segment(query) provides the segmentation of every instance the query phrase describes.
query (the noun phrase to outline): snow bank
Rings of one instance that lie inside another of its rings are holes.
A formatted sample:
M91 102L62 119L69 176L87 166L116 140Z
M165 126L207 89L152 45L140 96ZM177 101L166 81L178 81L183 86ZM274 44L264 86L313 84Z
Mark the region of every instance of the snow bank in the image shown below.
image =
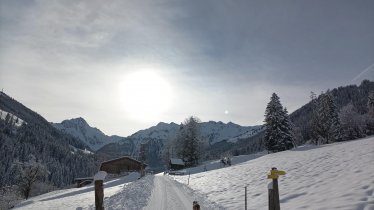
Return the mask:
M141 209L146 206L152 190L153 184L154 176L147 176L143 178L129 184L125 186L121 191L114 195L108 198L104 199L104 208L108 210L123 209L130 209L128 210L137 209ZM95 205L91 205L90 209L95 209Z
M265 177L272 167L276 167L281 170L285 170L287 174L279 179L280 196L281 208L290 210L295 209L322 209L357 210L365 210L374 209L374 169L373 165L374 159L374 137L364 139L315 147L304 147L293 150L267 155L233 166L191 175L189 186L198 193L207 195L208 199L214 201L228 209L244 209L244 186L248 185L248 209L268 209L267 198L267 185L270 181ZM187 185L188 175L172 177L178 181Z

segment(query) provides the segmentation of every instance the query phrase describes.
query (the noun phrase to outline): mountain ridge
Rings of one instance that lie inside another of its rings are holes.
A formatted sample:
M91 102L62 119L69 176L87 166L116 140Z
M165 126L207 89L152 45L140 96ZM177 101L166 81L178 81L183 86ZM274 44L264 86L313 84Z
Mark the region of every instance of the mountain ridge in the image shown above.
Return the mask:
M68 120L64 120L60 123L51 123L53 126L61 131L69 134L77 138L87 145L88 145L91 150L95 151L107 144L112 143L119 141L124 137L113 135L109 136L105 134L99 129L95 127L91 127L84 118L80 117L76 117L78 118L73 118Z
M60 123L51 123L54 127L79 139L84 143L88 145L92 150L96 151L109 144L113 143L117 143L126 139L137 140L133 143L148 141L150 139L156 139L169 140L173 138L179 126L177 123L173 122L168 123L164 122L160 122L155 125L145 129L140 130L126 137L115 135L108 136L99 129L95 127L91 127L85 119L81 117L77 117L68 120L64 120ZM254 135L260 125L250 126L242 126L232 122L224 123L220 121L216 122L212 120L207 122L201 122L201 132L204 139L208 139L208 143L209 145L217 143L224 140L231 142L236 142L238 139L248 137Z

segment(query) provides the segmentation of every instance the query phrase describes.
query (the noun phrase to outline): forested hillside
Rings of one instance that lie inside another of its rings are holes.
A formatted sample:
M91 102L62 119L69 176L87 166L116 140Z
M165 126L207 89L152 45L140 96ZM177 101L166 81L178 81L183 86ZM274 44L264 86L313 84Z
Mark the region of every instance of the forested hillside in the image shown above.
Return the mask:
M349 110L350 113L354 119L349 119L353 121L356 119L361 122L352 122L352 123L363 124L367 125L357 125L362 127L364 130L362 136L357 136L356 138L364 137L366 132L369 136L373 134L371 130L374 130L374 128L366 126L371 126L370 122L362 122L363 121L370 121L370 116L367 115L369 111L368 105L368 101L369 95L374 93L374 81L364 80L359 86L355 85L351 85L343 87L334 88L334 89L325 91L330 95L331 95L339 112L339 117L342 119L344 112ZM299 144L303 143L311 139L312 131L311 126L311 122L313 110L313 105L311 101L289 115L295 127L298 137ZM351 127L356 125L350 125Z
M324 92L331 95L336 106L339 115L339 119L341 126L341 134L345 136L340 140L351 140L364 137L370 135L374 135L374 113L370 113L368 100L371 94L372 98L374 94L374 82L365 79L359 86L353 85L331 89ZM237 155L254 153L265 149L263 139L265 131L263 129L262 131L251 137L239 139L237 143L232 143L225 141L220 142L209 147L204 154L204 158L211 159L218 158L223 155L228 154ZM312 118L313 104L310 102L290 114L290 118L294 126L295 143L299 145L311 140L312 136L311 120Z
M87 154L83 151L87 146L73 137L58 130L42 117L2 92L0 94L0 109L8 115L0 121L0 189L4 189L4 187L17 186L24 180L28 170L34 165L39 167L45 169L45 173L38 177L38 183L44 186L51 186L60 187L72 184L75 177L81 177L92 176L97 168L95 160L95 155ZM15 122L21 119L25 122L20 126L15 126Z

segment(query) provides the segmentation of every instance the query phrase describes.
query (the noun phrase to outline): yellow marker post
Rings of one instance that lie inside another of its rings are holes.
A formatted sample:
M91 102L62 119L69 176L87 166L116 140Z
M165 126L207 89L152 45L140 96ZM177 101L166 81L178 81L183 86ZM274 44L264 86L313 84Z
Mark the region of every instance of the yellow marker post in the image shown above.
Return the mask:
M268 179L272 179L272 188L269 187L269 210L280 210L279 193L278 183L278 179L280 175L285 175L286 173L285 171L277 170L277 168L273 167L270 172L267 176Z
M285 171L277 170L276 168L272 168L272 170L271 170L269 175L268 173L268 179L278 179L280 175L285 175L286 173Z

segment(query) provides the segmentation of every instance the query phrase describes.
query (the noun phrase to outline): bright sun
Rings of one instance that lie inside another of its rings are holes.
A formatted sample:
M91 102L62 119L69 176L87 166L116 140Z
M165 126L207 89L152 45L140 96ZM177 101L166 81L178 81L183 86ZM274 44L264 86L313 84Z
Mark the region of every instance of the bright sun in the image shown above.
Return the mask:
M141 121L149 121L158 120L157 118L161 117L167 110L170 107L172 99L172 93L171 88L168 82L163 78L159 75L152 71L142 71L126 75L120 83L119 86L119 96L121 103L121 107L125 110L128 115L134 119Z

